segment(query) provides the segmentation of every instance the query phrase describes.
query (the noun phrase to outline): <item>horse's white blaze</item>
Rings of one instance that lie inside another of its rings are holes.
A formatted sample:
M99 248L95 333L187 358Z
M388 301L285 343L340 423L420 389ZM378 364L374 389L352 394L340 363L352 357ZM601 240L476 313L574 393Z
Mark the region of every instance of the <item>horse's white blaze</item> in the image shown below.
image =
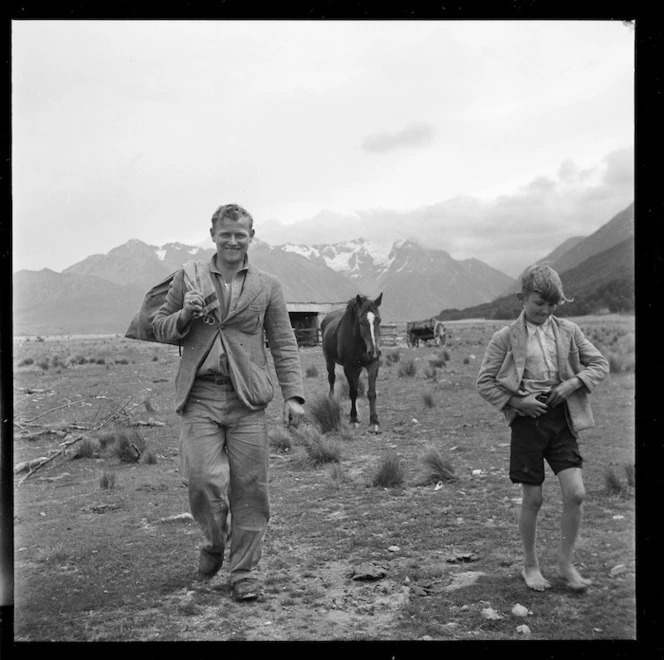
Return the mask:
M374 330L374 326L375 314L369 311L367 314L367 319L369 323L370 330L372 343L374 351L376 350L376 343Z

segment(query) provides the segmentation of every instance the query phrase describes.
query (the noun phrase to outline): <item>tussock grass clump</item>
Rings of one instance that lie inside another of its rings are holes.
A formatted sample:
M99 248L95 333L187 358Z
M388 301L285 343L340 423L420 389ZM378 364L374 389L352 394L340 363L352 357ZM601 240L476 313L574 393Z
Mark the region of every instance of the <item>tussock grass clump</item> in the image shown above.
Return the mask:
M129 361L125 358L116 358L114 362L116 363L114 364L120 364L125 365L129 364Z
M417 372L417 367L415 363L414 359L409 359L400 364L398 371L398 377L414 377Z
M449 362L450 360L450 354L448 350L447 349L443 349L442 353L439 354L440 358L444 360L445 362Z
M436 484L439 482L447 483L457 481L458 477L455 473L454 467L451 461L443 456L438 449L432 447L428 449L422 457L421 461L424 467L424 475L417 485L425 485Z
M328 473L336 488L340 488L342 484L345 480L345 476L343 470L339 464L335 462L329 468Z
M349 423L346 419L342 419L338 432L341 439L345 441L353 440L355 436L354 437L353 431Z
M292 436L295 443L304 447L309 464L317 466L329 463L339 463L341 456L341 445L337 440L328 437L324 435L316 424L301 424L300 426L292 430Z
M268 431L268 436L269 446L274 450L283 453L289 453L292 447L292 440L288 429L284 427L276 427Z
M432 368L443 368L446 366L446 362L445 358L440 355L438 355L438 356L429 360L429 363Z
M374 475L372 482L373 487L388 488L395 488L402 487L405 480L405 470L400 456L394 452L389 452L380 462Z
M146 446L144 439L140 435L136 429L130 430L121 430L116 432L113 443L110 447L111 453L119 458L122 462L131 463L137 462L140 458Z
M341 456L341 444L336 440L323 435L313 438L305 447L309 461L315 466L318 466L330 463L339 463Z
M424 393L422 397L423 401L424 404L426 408L432 408L436 405L434 397L431 393Z
M91 458L100 453L101 448L101 444L99 440L95 438L85 438L78 442L73 458L78 459L87 458Z
M80 365L81 364L86 364L88 363L88 359L84 356L80 354L77 354L73 356L70 356L70 364Z
M438 373L436 367L431 367L433 368L426 368L423 372L425 378L430 379L435 383L437 380Z
M33 358L28 357L23 359L18 363L19 367L32 365L34 362Z
M115 488L116 484L116 474L105 470L100 474L99 482L100 488L104 490L109 489Z
M620 477L614 469L610 467L606 468L604 472L604 487L603 492L605 496L629 497L635 484L634 466L625 464L624 468L627 481L623 483Z
M100 444L102 450L106 450L110 445L112 445L115 440L115 435L112 431L108 431L98 434L97 438Z
M52 357L51 362L51 366L55 368L58 367L66 368L68 365L65 359L64 361L60 356L56 354Z
M105 358L101 357L99 357L94 360L94 362L97 364L103 365L107 363L106 362Z
M48 356L37 361L36 363L38 367L45 371L49 369L50 363Z
M156 451L152 448L148 448L143 455L143 462L147 464L157 464L158 458Z
M467 355L463 360L463 364L466 365L470 363L470 359Z
M153 362L155 362L159 360L159 357L156 355L154 355L152 359Z
M318 377L319 373L318 370L315 365L311 365L306 369L305 374L306 377L313 378Z
M401 358L401 352L398 348L392 351L384 353L383 355L388 364L395 364L399 362Z
M605 351L605 355L609 362L610 373L628 373L634 371L635 367L635 354L621 354L611 351Z
M35 554L35 560L39 562L50 563L62 563L69 558L69 553L61 543L56 543L55 545L38 548Z
M341 404L338 398L334 398L324 395L314 399L309 408L309 413L311 418L317 425L322 433L327 433L340 430L342 419L342 413Z
M624 469L628 486L634 489L635 485L635 466L632 464L625 464Z

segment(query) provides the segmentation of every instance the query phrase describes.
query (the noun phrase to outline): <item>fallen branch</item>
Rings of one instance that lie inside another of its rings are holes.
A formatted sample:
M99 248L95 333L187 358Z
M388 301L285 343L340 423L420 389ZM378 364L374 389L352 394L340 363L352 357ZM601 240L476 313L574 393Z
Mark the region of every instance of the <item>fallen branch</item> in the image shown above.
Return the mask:
M66 432L64 431L53 429L43 428L40 430L23 436L19 436L20 439L25 440L31 440L46 434L54 434L58 435L62 437L66 437Z
M59 406L41 413L35 417L31 419L22 421L22 423L26 424L34 421L52 412L75 405L83 401L82 397L81 399L65 404Z
M165 425L164 423L153 419L148 419L150 420L146 421L139 420L133 423L134 426L146 426L153 427L155 426L160 427L164 427Z
M119 409L110 415L99 424L88 432L79 435L69 440L62 443L59 450L52 455L43 459L38 459L38 464L29 467L29 472L17 483L17 488L33 474L47 464L51 462L56 458L61 455L72 445L87 437L92 433L96 432L117 417L126 407L133 398L133 394Z

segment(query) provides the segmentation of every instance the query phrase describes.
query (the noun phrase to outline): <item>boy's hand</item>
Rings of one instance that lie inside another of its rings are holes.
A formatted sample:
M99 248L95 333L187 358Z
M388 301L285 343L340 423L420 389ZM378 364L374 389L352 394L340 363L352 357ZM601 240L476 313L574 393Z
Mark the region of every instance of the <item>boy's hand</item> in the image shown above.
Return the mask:
M583 385L582 381L577 377L572 378L562 382L553 389L547 401L548 406L554 407L565 401L571 394L582 387Z
M509 400L508 405L527 416L534 418L536 418L548 411L548 405L540 401L536 398L536 394L532 393L524 397L518 396L514 396Z

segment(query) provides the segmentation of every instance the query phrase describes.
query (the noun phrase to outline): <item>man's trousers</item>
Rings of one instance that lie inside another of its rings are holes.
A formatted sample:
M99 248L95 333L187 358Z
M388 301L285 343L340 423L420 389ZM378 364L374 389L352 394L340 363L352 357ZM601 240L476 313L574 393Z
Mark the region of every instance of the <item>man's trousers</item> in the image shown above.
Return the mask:
M269 450L264 410L250 411L241 405L229 381L221 382L197 378L182 413L180 440L180 470L184 483L188 485L190 507L193 516L202 529L205 539L203 547L210 554L223 554L229 537L230 541L229 563L231 584L249 576L256 568L259 561L269 518L268 467Z

